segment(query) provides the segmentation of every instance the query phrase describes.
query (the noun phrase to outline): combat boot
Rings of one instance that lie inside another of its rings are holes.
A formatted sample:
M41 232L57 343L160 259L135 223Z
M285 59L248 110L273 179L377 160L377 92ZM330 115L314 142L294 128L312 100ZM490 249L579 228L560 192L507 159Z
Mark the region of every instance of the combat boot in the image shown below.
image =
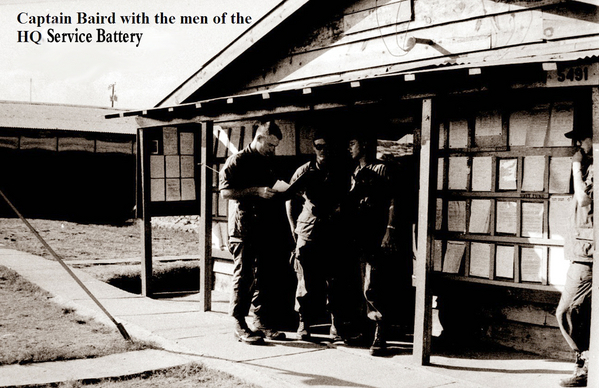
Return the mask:
M382 322L377 322L375 332L374 339L372 344L370 348L370 354L373 356L385 356L387 349L386 342L384 330Z

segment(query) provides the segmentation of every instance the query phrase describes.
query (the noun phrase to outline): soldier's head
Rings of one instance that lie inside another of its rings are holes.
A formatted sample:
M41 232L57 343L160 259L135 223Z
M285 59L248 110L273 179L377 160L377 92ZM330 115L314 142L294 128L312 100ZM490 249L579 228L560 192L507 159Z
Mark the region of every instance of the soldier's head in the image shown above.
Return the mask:
M592 135L590 131L580 127L578 127L573 130L564 134L566 137L574 140L576 146L578 146L583 153L587 155L592 155L592 146L593 144L592 139Z
M257 152L264 156L270 156L274 155L276 147L278 146L282 137L282 133L277 124L273 121L268 121L263 123L257 128L256 133L251 145Z
M324 165L327 161L330 155L330 147L329 136L325 132L321 130L316 130L313 136L313 147L315 154L316 158L316 162L320 165Z
M352 159L354 160L358 160L362 158L372 158L376 157L376 139L370 134L364 131L356 131L351 133L349 137L348 150Z

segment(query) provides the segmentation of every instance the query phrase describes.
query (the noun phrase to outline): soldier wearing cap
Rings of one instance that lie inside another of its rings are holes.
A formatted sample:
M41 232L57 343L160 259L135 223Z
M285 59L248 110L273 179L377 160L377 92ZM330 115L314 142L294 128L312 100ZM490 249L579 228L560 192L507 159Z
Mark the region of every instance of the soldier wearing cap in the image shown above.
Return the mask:
M576 363L574 373L570 376L560 381L560 385L566 387L583 387L587 385L589 337L590 333L592 272L593 256L595 245L593 235L593 178L592 135L578 128L565 134L569 138L575 140L578 149L572 158L572 173L574 192L568 231L564 245L566 257L570 262L566 281L556 313L559 327L567 343L576 354Z

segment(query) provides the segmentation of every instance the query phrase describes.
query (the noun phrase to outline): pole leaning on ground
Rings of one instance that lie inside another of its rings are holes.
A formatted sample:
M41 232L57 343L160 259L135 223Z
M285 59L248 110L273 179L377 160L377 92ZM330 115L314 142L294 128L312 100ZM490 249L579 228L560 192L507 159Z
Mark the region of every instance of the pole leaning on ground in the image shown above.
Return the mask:
M113 316L108 312L100 302L83 283L67 265L64 261L49 245L41 236L37 231L23 216L5 195L0 189L0 194L11 208L50 253L76 282L98 306L115 325L125 340L133 342L128 333L122 324L117 322Z

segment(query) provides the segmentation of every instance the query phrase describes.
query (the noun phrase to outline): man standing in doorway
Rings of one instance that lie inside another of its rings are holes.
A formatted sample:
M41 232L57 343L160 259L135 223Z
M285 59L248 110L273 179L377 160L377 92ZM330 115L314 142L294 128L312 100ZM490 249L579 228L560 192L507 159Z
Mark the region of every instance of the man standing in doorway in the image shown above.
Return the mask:
M234 257L234 269L232 283L232 293L230 305L230 313L235 320L235 334L239 341L250 344L259 344L263 342L262 338L280 340L285 338L284 334L272 329L271 323L266 321L260 286L264 275L264 262L273 244L273 228L277 228L277 212L282 210L282 201L277 192L272 189L276 181L273 171L273 156L282 136L280 128L272 120L260 125L251 144L240 152L228 158L220 174L219 188L222 198L230 200L232 204L229 210L229 249ZM249 314L251 304L254 308L254 332L248 326L244 318Z
M298 282L296 292L295 308L299 315L298 336L304 340L309 340L311 336L310 326L316 323L319 315L327 307L331 317L331 335L340 339L346 337L350 321L348 305L360 299L352 298L350 287L352 270L350 261L342 249L345 230L341 212L342 204L345 200L349 185L349 174L346 168L340 164L332 149L331 137L323 131L316 131L313 137L313 145L315 159L299 167L292 177L290 183L298 197L286 201L287 213L290 226L296 237L296 247L294 253L294 266ZM293 205L298 201L302 207L300 214L296 219ZM355 284L359 284L359 273L356 265L356 280Z
M356 249L362 261L363 269L363 291L366 303L366 310L368 318L376 323L373 343L370 348L370 355L379 356L386 354L385 320L388 314L389 287L393 283L392 276L388 268L392 253L396 252L395 241L395 227L394 190L388 167L376 159L376 138L364 132L357 132L350 137L349 144L349 150L351 157L357 165L352 175L348 202L353 221L353 238Z
M577 129L564 135L575 140L579 148L572 158L572 173L574 190L572 212L568 221L569 225L564 247L566 259L571 261L566 281L556 313L559 327L567 343L576 354L576 363L574 372L570 377L560 380L560 385L566 387L587 387L587 382L591 311L591 294L593 263L593 254L595 248L593 222L593 175L592 138L590 133Z

